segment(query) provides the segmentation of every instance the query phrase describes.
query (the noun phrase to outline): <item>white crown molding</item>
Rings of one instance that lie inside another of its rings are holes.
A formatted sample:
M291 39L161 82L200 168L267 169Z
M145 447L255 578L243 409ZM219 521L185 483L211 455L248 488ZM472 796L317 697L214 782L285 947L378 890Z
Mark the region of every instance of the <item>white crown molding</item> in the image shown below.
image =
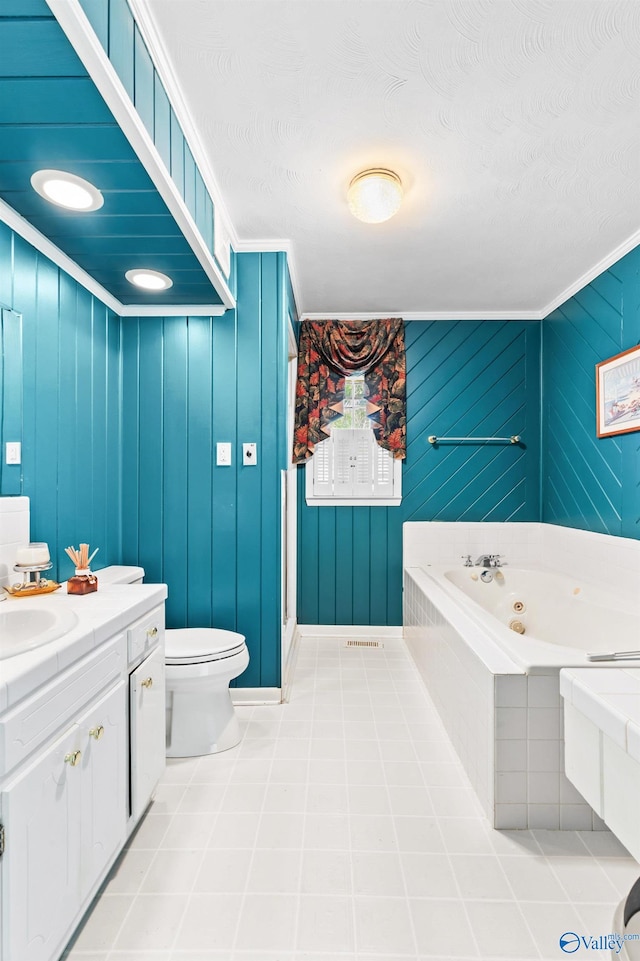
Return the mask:
M124 305L85 271L73 260L4 201L0 199L0 221L4 223L104 304L108 308L121 317L140 316L220 316L226 312L224 305L181 305L156 303L139 305Z
M406 312L395 310L391 310L384 312L366 312L360 313L346 312L338 314L328 313L309 313L301 315L300 320L371 320L398 317L406 321L446 321L469 320L501 320L505 321L520 320L541 320L543 316L541 312L528 310L500 311L435 311L431 310Z
M546 317L582 289L588 285L602 273L607 270L620 259L640 244L640 229L639 229L585 273L550 302L541 312L541 317Z
M155 185L210 281L226 307L235 307L235 300L223 275L203 239L177 187L168 172L154 144L107 55L91 26L78 0L46 0L49 7L112 113L121 129Z

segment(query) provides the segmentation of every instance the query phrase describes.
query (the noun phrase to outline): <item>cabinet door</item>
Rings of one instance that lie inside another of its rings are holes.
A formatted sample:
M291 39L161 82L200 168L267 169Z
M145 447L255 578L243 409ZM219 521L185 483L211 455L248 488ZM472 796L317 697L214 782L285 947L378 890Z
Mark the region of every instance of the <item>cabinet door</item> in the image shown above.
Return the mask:
M82 752L82 808L80 822L81 844L81 893L82 899L90 892L114 853L121 847L126 835L127 805L127 730L126 680L122 680L78 719Z
M0 862L2 874L2 941L4 961L49 961L65 936L78 911L80 899L79 857L80 853L81 759L74 754L82 748L78 726L74 725L6 787L2 795L2 809L6 835L5 853Z
M161 645L130 674L130 694L131 812L134 823L139 819L146 807L166 765L165 710L165 682L164 649Z

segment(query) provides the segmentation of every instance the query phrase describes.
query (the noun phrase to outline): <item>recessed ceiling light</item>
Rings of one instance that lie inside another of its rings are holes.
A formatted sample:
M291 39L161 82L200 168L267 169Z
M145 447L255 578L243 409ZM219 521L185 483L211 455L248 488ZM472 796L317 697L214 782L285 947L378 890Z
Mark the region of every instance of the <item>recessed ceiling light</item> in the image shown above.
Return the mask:
M34 189L46 200L57 205L74 211L87 212L94 211L102 207L104 200L102 193L93 185L84 179L68 172L59 170L43 169L35 172L31 178L31 183Z
M125 277L129 282L138 287L150 291L162 291L170 288L173 284L172 279L165 274L155 270L144 268L137 268L129 270L125 273Z
M398 210L401 204L403 193L401 179L392 171L379 168L372 168L364 171L356 175L350 183L347 196L349 208L355 217L366 223L379 223L390 219Z

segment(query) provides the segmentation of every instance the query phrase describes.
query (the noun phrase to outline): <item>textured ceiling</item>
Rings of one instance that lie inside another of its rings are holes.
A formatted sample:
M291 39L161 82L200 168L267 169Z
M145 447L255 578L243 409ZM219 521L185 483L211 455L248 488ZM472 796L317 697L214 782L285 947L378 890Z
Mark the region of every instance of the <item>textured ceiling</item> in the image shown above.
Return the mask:
M640 225L640 3L612 0L202 0L145 0L241 241L291 241L301 310L305 312L442 311L539 311L632 236ZM364 225L353 220L346 205L346 189L353 174L368 166L390 167L400 174L407 192L401 213L384 225Z

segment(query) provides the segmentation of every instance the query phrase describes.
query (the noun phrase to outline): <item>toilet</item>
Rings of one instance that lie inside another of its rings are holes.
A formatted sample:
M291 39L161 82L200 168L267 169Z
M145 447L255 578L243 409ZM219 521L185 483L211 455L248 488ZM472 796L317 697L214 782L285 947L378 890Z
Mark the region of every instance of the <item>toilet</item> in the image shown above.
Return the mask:
M241 734L229 690L230 681L241 674L249 664L249 654L243 634L215 628L184 628L165 630L166 708L166 752L168 757L190 757L216 753L230 749L240 741ZM138 567L113 566L96 572L99 584L134 584L143 582L144 570Z

